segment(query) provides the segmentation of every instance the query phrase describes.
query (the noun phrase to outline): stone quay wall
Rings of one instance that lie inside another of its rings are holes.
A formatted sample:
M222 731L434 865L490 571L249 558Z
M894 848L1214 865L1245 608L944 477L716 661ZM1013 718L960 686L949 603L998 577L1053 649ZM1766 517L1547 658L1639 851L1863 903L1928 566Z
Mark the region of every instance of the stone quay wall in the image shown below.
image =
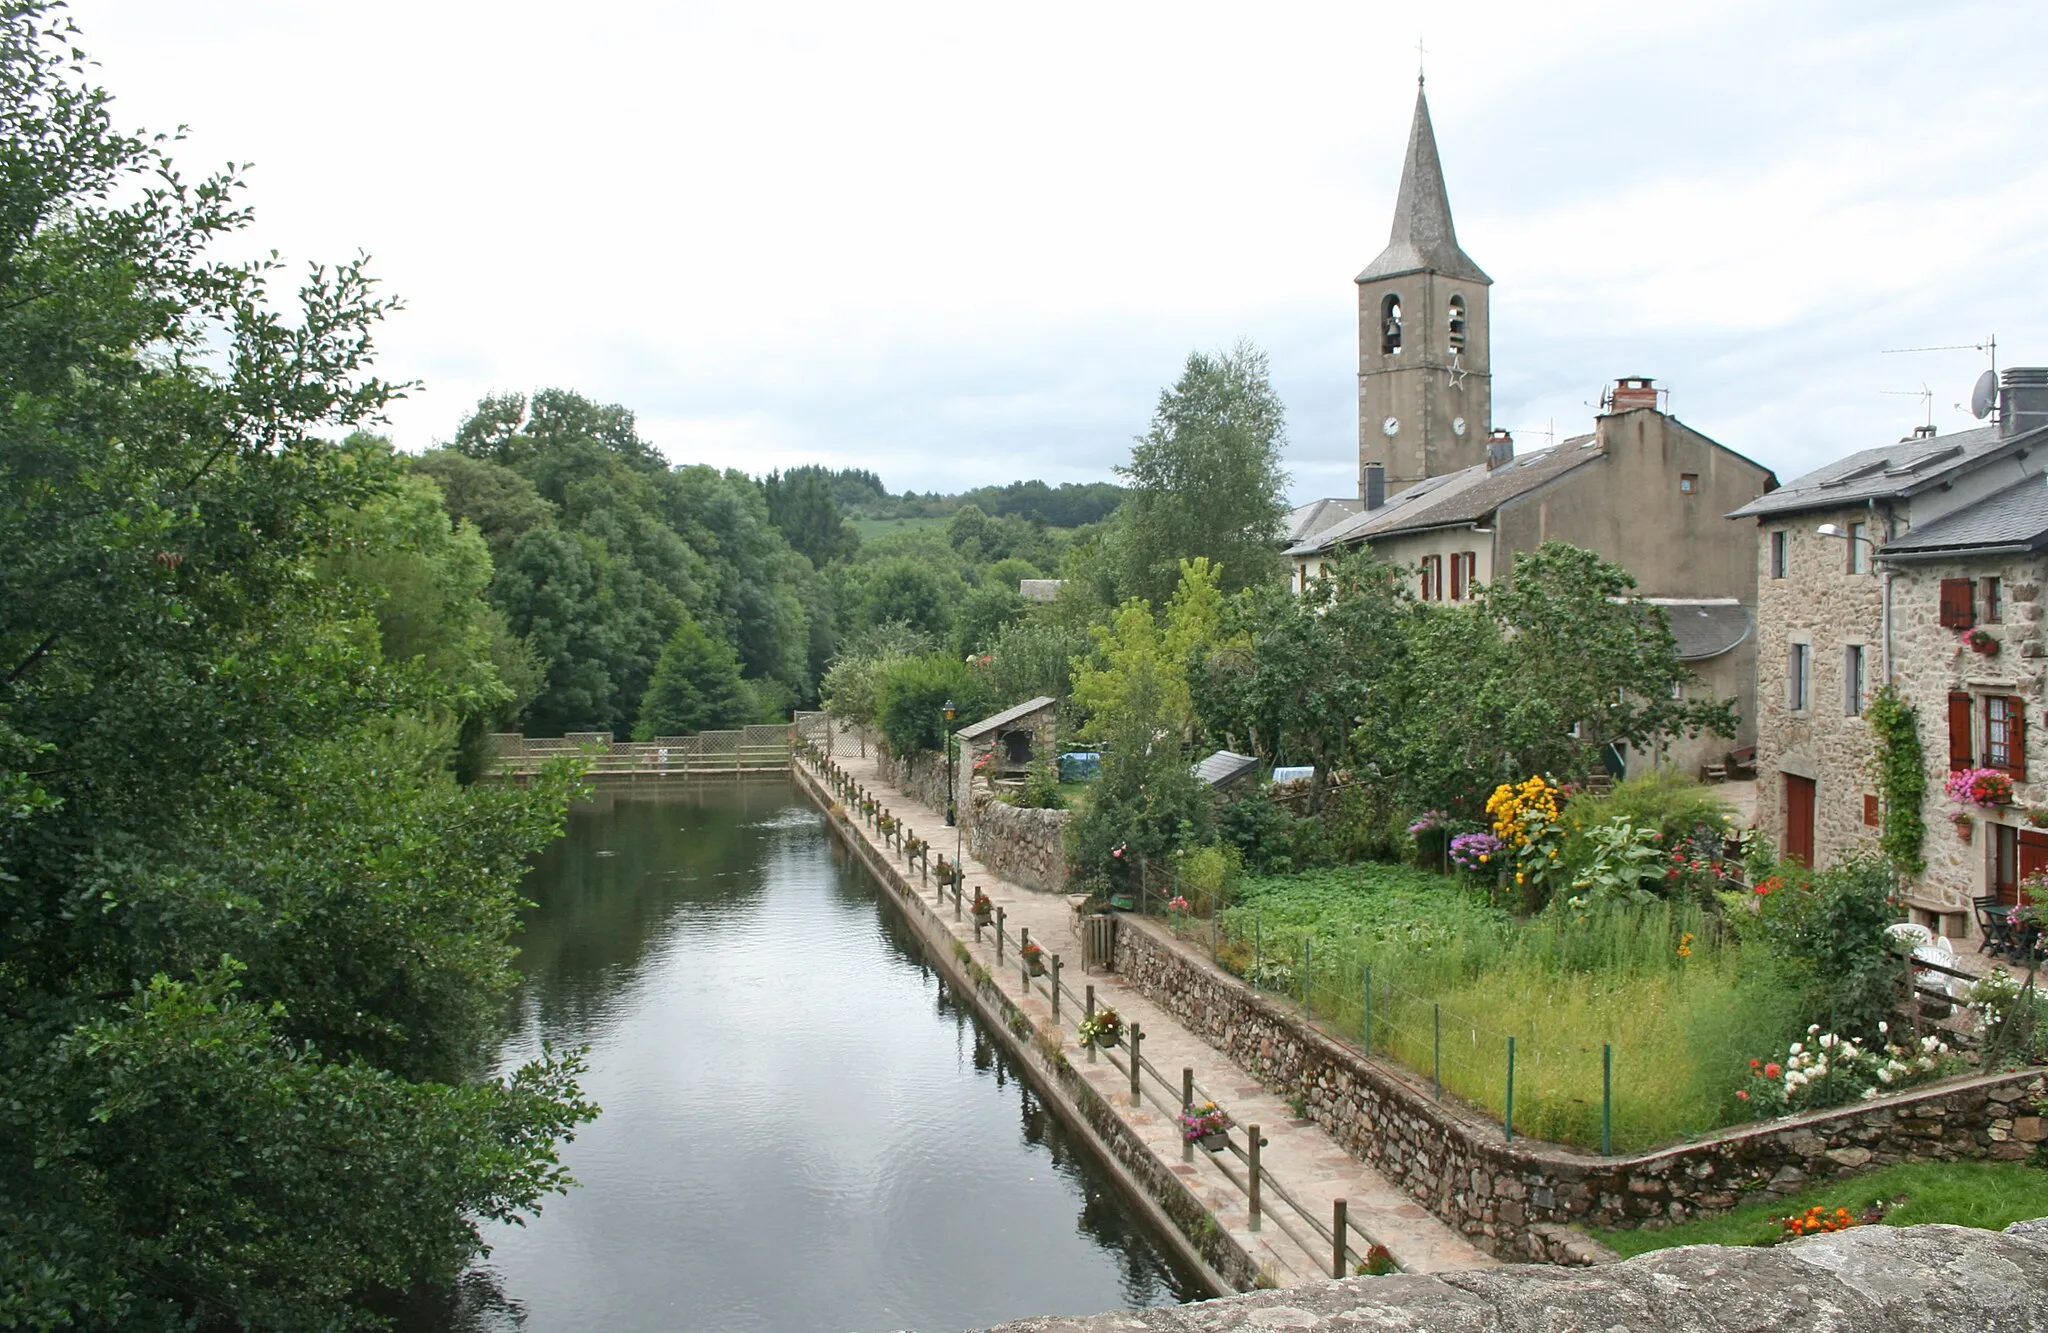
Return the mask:
M1068 811L1021 808L999 801L984 788L975 790L968 828L969 852L993 873L1014 884L1040 892L1061 893L1066 889L1068 871L1063 838L1070 816Z
M1755 1192L1781 1195L1837 1173L1912 1159L2026 1159L2048 1134L2036 1104L2044 1092L2043 1071L1966 1077L1865 1104L1763 1123L1649 1153L1605 1157L1527 1139L1505 1140L1499 1124L1432 1096L1422 1080L1309 1026L1294 1010L1258 993L1149 922L1119 917L1113 967L1126 980L1281 1096L1299 1098L1307 1114L1357 1158L1371 1165L1477 1244L1501 1258L1584 1264L1597 1255L1571 1227L1653 1225L1727 1210Z

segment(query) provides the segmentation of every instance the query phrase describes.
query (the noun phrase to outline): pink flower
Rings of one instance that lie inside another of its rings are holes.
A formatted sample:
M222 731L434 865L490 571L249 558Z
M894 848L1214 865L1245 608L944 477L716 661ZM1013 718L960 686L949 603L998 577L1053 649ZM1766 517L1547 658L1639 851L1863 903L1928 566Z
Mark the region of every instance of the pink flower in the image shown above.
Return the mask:
M1745 1090L1737 1090L1736 1095L1740 1100L1749 1100L1749 1093Z

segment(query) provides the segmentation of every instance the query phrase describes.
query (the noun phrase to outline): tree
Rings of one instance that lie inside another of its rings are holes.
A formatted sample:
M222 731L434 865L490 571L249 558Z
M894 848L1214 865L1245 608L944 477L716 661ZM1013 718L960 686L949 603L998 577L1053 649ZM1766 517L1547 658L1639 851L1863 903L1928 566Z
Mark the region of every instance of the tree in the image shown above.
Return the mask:
M90 1329L343 1328L364 1325L363 1292L447 1277L478 1249L480 1221L522 1215L563 1184L556 1144L593 1111L575 1090L576 1060L546 1055L501 1079L476 1078L513 980L510 941L522 864L556 832L572 783L557 772L530 789L460 788L447 773L449 739L430 723L460 700L470 647L370 607L370 578L349 589L332 576L375 542L400 540L427 497L401 489L389 458L329 442L371 421L402 388L370 373L374 329L389 308L360 264L311 269L290 312L268 300L277 261L242 264L220 254L247 219L234 174L182 181L163 141L117 135L71 28L40 3L0 1L0 440L0 1062L1 1323ZM450 530L446 548L417 550L388 567L426 575L410 588L447 609L475 587L478 555ZM383 661L386 631L418 647L398 670Z
M710 637L694 619L685 616L663 651L641 705L635 738L641 740L732 728L753 720L753 703L741 679L738 662L728 646Z
M796 551L806 557L815 568L822 568L833 561L851 557L859 545L859 535L842 516L825 475L817 468L792 469L789 473L772 472L761 482L769 519Z
M988 650L1001 630L1019 620L1026 610L1026 604L1013 586L991 585L970 590L961 601L954 624L954 645L961 656L979 654Z
M1071 697L1089 715L1082 734L1099 740L1127 726L1170 730L1184 739L1192 735L1197 720L1190 688L1190 669L1210 650L1219 628L1222 601L1218 586L1220 571L1203 556L1182 564L1180 580L1162 620L1142 599L1130 599L1117 609L1109 624L1089 627L1095 642L1093 655L1075 661Z
M985 671L970 667L946 653L919 657L894 658L881 665L875 675L876 712L879 725L892 750L901 757L945 750L948 730L943 707L950 699L955 708L954 727L985 717L994 705Z
M1116 470L1130 482L1121 524L1121 575L1125 592L1161 605L1171 592L1182 560L1205 555L1221 567L1225 592L1282 580L1285 564L1278 547L1286 481L1280 462L1285 440L1283 407L1269 380L1265 355L1243 342L1219 356L1193 352L1179 381L1161 396L1150 431L1134 444L1130 461Z
M861 594L861 623L864 628L899 622L923 633L945 638L952 625L952 597L957 589L957 581L943 580L925 565L908 557L895 557L869 570Z

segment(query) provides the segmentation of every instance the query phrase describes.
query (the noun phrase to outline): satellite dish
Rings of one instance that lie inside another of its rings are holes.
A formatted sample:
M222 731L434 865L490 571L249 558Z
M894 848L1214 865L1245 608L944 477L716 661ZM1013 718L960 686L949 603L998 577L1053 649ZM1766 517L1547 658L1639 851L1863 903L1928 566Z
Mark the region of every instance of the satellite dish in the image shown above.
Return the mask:
M1985 370L1976 382L1971 395L1970 405L1973 416L1980 420L1986 418L1991 412L1996 400L1997 381L1993 371Z

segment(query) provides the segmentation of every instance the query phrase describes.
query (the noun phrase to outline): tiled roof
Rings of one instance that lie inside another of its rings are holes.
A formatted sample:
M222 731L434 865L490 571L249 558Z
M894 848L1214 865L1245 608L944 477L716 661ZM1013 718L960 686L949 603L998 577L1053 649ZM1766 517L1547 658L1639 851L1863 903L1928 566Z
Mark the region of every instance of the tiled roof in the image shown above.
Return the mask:
M1359 283L1404 273L1425 270L1480 283L1491 281L1461 249L1457 242L1426 98L1419 88L1389 244L1356 279Z
M1054 704L1055 700L1047 695L1031 699L960 729L956 734L963 740L973 739L998 730L1040 709Z
M2033 474L1977 502L1914 528L1878 550L1886 558L1911 559L1963 554L1988 548L2034 550L2048 544L2048 477Z
M1240 754L1227 750L1220 750L1208 756L1193 766L1192 773L1196 779L1210 786L1218 786L1236 779L1258 768L1261 762L1254 757Z
M1427 479L1398 493L1379 509L1366 512L1331 527L1288 550L1290 555L1308 555L1381 537L1438 527L1479 522L1505 503L1530 492L1572 470L1605 456L1592 434L1570 438L1551 448L1519 455L1512 462L1490 470L1482 464Z
M1283 541L1291 546L1338 522L1358 513L1363 503L1355 498L1324 498L1311 501L1290 511L1283 521Z
M1944 436L1915 437L1856 453L1793 480L1732 512L1728 517L1763 517L1806 510L1842 508L1868 501L1906 496L1944 481L2028 440L2037 448L2048 435L2048 427L2004 436L1995 424Z
M1754 611L1731 598L1701 599L1650 598L1645 600L1662 607L1666 612L1681 661L1697 661L1719 656L1746 640L1754 627Z

